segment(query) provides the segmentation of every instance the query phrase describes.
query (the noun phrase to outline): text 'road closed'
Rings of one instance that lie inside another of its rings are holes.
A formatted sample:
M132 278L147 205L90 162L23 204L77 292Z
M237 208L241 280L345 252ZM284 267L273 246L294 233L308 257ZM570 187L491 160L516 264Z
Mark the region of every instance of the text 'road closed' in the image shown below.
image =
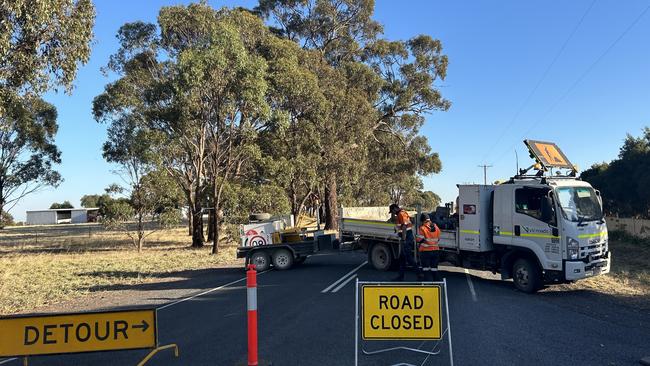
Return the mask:
M157 347L155 310L136 310L134 311L125 311L98 313L60 314L49 316L19 317L14 318L0 319L0 356L16 356L82 352L150 348Z
M412 339L433 340L441 338L441 314L440 287L436 285L407 285L395 286L363 285L362 290L362 338L367 340L374 339Z

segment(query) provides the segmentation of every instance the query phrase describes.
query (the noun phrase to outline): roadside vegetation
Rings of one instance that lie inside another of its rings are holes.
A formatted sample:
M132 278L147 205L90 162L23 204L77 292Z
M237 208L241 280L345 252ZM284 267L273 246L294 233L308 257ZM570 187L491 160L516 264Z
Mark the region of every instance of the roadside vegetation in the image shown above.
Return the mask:
M139 254L130 237L122 231L109 231L95 225L89 232L88 227L72 229L63 235L45 237L45 231L41 227L41 238L37 243L33 240L34 230L5 230L0 236L0 315L34 312L41 307L79 298L92 292L109 291L116 285L133 285L174 280L180 276L182 271L214 268L242 264L236 258L234 245L225 245L218 255L209 255L209 248L191 249L187 228L166 229L155 232L149 236L147 247Z
M650 309L650 240L637 238L623 232L613 231L610 235L610 249L613 253L612 266L609 274L579 281L572 284L549 288L553 290L587 290L613 296L619 300L635 308Z

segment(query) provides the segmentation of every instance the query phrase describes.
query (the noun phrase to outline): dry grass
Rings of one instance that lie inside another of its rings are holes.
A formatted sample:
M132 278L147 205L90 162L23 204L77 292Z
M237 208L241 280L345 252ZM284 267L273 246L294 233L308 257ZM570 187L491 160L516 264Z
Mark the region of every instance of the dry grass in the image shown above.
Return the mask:
M585 289L613 296L634 306L650 310L650 244L647 242L631 240L620 240L610 241L610 249L612 253L612 266L609 274L579 281L573 284L560 286L565 289Z
M43 232L37 245L33 238L33 232L29 230L2 232L0 236L0 314L13 314L33 311L39 307L79 297L90 292L107 290L116 285L129 285L162 281L180 271L211 268L238 263L233 246L224 247L217 256L210 255L210 248L191 249L187 228L182 228L159 231L151 235L142 253L138 253L124 233L101 230L96 226L89 236L87 228L48 237L47 229L40 228Z

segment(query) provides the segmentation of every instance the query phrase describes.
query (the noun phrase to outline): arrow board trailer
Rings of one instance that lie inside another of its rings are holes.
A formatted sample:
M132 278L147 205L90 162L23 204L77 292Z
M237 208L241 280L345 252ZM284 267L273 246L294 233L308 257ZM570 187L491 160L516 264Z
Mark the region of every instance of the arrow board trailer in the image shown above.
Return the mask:
M441 228L441 260L460 267L500 273L502 279L512 278L516 287L522 291L531 293L540 289L546 284L566 283L610 272L611 256L608 245L608 235L600 194L588 183L575 178L575 170L555 144L528 140L532 155L538 162L505 183L494 185L458 185L458 203L456 212L440 207L429 216ZM368 253L369 261L377 270L389 270L398 260L399 238L394 231L394 226L384 218L373 220L343 214L340 223L340 234L343 242L350 241ZM571 168L569 175L543 176L546 169L553 168ZM410 212L415 231L419 226L419 212ZM525 175L532 167L539 170L536 175Z
M254 264L257 271L265 271L272 267L279 270L286 270L305 261L308 256L318 253L335 251L339 250L339 242L335 237L335 233L327 233L323 230L303 230L293 229L283 230L277 221L263 221L242 226L242 243L237 249L237 258L246 258L246 264Z

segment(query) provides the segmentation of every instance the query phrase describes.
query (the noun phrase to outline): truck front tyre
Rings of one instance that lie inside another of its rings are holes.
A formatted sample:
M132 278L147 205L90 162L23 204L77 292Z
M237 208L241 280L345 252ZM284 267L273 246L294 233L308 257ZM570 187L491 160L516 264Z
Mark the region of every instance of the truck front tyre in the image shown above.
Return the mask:
M541 272L538 265L529 259L521 258L515 261L513 265L512 274L513 280L516 288L525 293L533 293L542 288L542 279Z
M377 270L381 271L385 271L389 270L392 264L392 255L390 249L387 245L382 243L379 243L372 246L369 255L369 259L371 263Z
M255 265L258 272L265 271L270 268L270 259L268 254L264 251L259 250L252 253L248 262Z
M272 257L274 267L279 270L286 270L292 267L294 260L293 254L289 250L285 249L278 249L273 252Z

